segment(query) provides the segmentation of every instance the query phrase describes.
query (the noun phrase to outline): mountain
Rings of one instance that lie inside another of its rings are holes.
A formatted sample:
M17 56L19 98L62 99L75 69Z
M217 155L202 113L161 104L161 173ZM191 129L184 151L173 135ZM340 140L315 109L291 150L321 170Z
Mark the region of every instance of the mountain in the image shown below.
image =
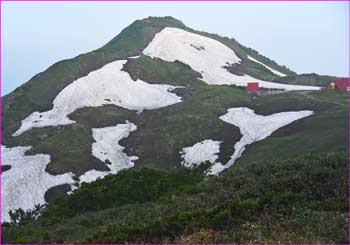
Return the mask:
M89 242L197 242L204 242L206 236L219 242L280 241L278 237L286 231L279 227L269 227L278 232L274 236L270 231L258 237L266 222L284 222L290 225L300 218L297 213L311 211L310 218L316 219L321 211L323 219L318 230L305 230L310 220L300 223L290 238L281 239L286 242L295 241L299 235L305 236L303 241L335 242L348 240L344 234L329 236L329 223L334 223L346 230L342 217L346 209L346 174L345 167L348 145L348 97L345 91L323 89L336 77L313 74L298 74L232 39L191 29L172 17L151 17L134 22L101 48L55 64L38 74L11 93L2 98L2 220L5 224L3 238L6 243ZM77 225L93 218L101 222L86 228L93 236L81 235ZM259 82L261 94L246 93L247 82ZM236 227L242 234L233 234L230 228L236 218L240 220ZM77 232L63 232L68 221ZM257 230L249 232L243 226L259 224ZM148 217L159 214L158 223L152 223ZM104 218L111 213L120 223ZM286 181L299 182L293 190ZM132 221L139 211L142 216L139 221ZM65 235L58 237L53 234L56 229ZM215 217L211 220L202 220L208 215ZM277 215L284 215L282 221L277 219ZM140 238L130 235L140 232ZM44 208L34 205L47 203ZM192 209L201 206L199 213ZM339 182L333 179L339 175ZM36 238L29 234L39 234Z

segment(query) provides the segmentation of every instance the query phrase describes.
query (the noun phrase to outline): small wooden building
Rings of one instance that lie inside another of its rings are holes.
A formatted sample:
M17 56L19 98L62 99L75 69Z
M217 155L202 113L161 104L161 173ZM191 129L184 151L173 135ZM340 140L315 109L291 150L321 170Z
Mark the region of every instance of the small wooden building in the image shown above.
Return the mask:
M333 89L337 88L335 89L350 91L350 79L348 78L340 78L342 79L337 79L331 82L329 87L332 89Z
M258 93L259 91L259 83L257 82L249 82L247 85L247 92L253 92Z

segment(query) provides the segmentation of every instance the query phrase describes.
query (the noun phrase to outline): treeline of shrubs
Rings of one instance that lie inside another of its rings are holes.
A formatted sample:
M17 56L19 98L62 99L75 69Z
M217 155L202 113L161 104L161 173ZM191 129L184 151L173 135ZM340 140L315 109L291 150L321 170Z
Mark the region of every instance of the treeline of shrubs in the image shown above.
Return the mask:
M312 243L316 242L341 243L348 243L348 228L346 219L348 208L348 159L345 153L341 155L337 154L309 155L296 159L281 161L258 162L247 166L236 165L217 177L206 177L208 163L192 170L181 170L174 172L165 172L160 170L143 168L132 171L123 171L116 175L112 175L93 183L85 184L72 195L65 199L58 200L44 208L41 216L36 220L22 222L3 228L3 236L7 242L39 242L108 243L202 243L208 242L227 243L265 242L269 243L282 242ZM74 236L55 235L60 230L71 230ZM92 219L94 224L81 224ZM68 222L72 226L68 228L64 226ZM115 216L107 221L106 217Z
M81 187L65 198L58 199L47 205L36 205L34 209L26 211L19 209L9 213L11 220L12 221L4 226L25 224L34 220L39 217L42 220L49 220L49 223L56 223L68 217L87 212L102 210L109 208L122 206L127 204L151 202L164 203L171 202L181 193L194 193L197 189L197 184L203 181L209 168L209 163L203 163L199 166L192 169L183 169L176 171L164 171L153 168L146 168L131 170L123 170L115 175L109 175L104 178L100 178L91 183L82 183Z

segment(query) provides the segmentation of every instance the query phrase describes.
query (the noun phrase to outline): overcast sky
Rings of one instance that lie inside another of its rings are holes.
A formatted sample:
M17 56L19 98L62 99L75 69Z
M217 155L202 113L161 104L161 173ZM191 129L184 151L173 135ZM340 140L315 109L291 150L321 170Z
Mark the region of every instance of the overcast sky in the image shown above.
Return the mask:
M7 94L21 84L59 60L71 58L81 53L87 52L102 46L135 20L151 16L172 16L179 19L189 27L234 38L242 44L255 49L264 55L279 63L287 66L298 73L315 73L342 76L349 76L349 2L341 2L210 2L79 2L2 2L2 94Z

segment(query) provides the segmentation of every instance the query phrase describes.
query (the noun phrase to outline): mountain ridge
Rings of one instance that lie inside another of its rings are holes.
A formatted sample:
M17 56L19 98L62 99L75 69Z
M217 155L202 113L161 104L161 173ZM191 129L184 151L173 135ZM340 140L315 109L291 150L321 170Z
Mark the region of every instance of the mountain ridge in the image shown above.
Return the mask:
M246 54L249 54L274 68L291 75L295 75L295 73L283 67L279 66L274 62L250 48L247 48L239 44L236 40L218 36L217 34L211 34L203 32L199 32L185 26L182 22L171 17L150 17L145 19L136 21L124 29L117 36L100 48L90 52L79 55L71 59L68 59L57 62L44 71L39 73L9 94L3 97L3 102L4 112L8 120L4 120L5 132L5 142L7 135L18 127L18 121L24 118L34 111L45 111L52 107L51 101L57 96L58 92L75 80L86 75L90 72L100 68L104 65L114 60L123 59L131 56L140 55L141 51L153 37L158 32L165 27L178 27L191 32L204 35L215 39L223 43L233 50L243 61L243 68L245 63L250 64L251 68L243 70L249 74L256 75L256 66L260 66L263 71L267 72L267 78L275 78L263 67L253 62L246 58ZM7 115L7 110L10 108L16 111L16 115ZM242 72L242 68L236 67L232 67L230 71L235 70L239 73ZM131 38L134 42L127 42ZM132 33L132 37L129 37L130 33ZM28 94L34 94L29 97ZM10 119L15 116L14 120Z
M193 30L172 17L152 17L134 22L104 46L91 52L55 64L26 83L4 98L3 109L3 148L11 153L23 152L22 165L25 159L45 159L40 164L46 168L40 170L48 177L48 182L54 178L69 177L69 183L41 189L38 195L50 203L59 198L67 198L67 193L75 190L86 182L129 168L133 171L143 171L144 166L170 171L176 171L194 167L205 161L209 162L211 168L220 165L220 172L227 168L224 164L230 163L231 168L248 166L257 162L281 161L307 154L318 154L331 151L338 153L347 150L347 137L342 132L347 130L346 93L313 87L289 85L295 83L301 85L310 84L324 87L333 77L297 74L250 49L239 44L236 40ZM256 79L264 89L261 94L247 93L245 86L248 79ZM8 156L8 164L1 167L5 176L16 167ZM298 91L298 88L308 89L317 88L312 91ZM25 181L41 181L24 176ZM175 40L163 41L170 36ZM284 89L293 88L289 91L280 91Z
M150 31L138 29L146 23L147 27L153 29L148 35L148 40L149 42L152 36L163 28L171 26L178 27L197 33L201 33L218 39L219 35L201 32L197 32L185 26L182 22L170 17L156 18L158 17L150 17L145 19L136 21L121 31L116 37L100 48L90 52L79 55L71 59L68 59L57 62L44 71L37 74L27 82L16 89L11 93L3 97L3 104L5 108L12 106L16 108L16 104L13 99L20 100L24 91L33 86L42 86L46 83L44 79L56 72L62 72L63 75L59 75L56 80L47 85L56 86L57 88L53 91L49 90L47 95L41 94L35 97L36 101L32 101L32 105L39 111L47 110L51 105L44 101L39 102L47 97L51 102L57 93L73 81L85 75L90 71L98 69L109 62L113 60L121 59L140 54L141 49L145 47L146 44L137 43L136 46L138 46L137 50L131 50L134 48L123 44L125 37L131 32L135 33L135 30L143 31L143 34ZM260 55L252 49L245 48L251 52L254 52L253 56L259 55L258 56L263 59L268 59L265 57ZM66 74L62 66L66 69L68 65L74 67L69 70L69 74L65 75ZM22 115L21 117L25 117L30 113L28 108ZM245 47L241 45L233 39L231 39L235 45L237 45L242 48ZM100 55L103 61L88 61L91 59L98 60ZM227 42L231 41L229 38L221 38ZM238 52L238 56L245 57ZM82 63L83 67L79 67ZM123 51L120 51L122 46ZM67 66L63 64L68 63ZM139 38L133 38L137 40Z

